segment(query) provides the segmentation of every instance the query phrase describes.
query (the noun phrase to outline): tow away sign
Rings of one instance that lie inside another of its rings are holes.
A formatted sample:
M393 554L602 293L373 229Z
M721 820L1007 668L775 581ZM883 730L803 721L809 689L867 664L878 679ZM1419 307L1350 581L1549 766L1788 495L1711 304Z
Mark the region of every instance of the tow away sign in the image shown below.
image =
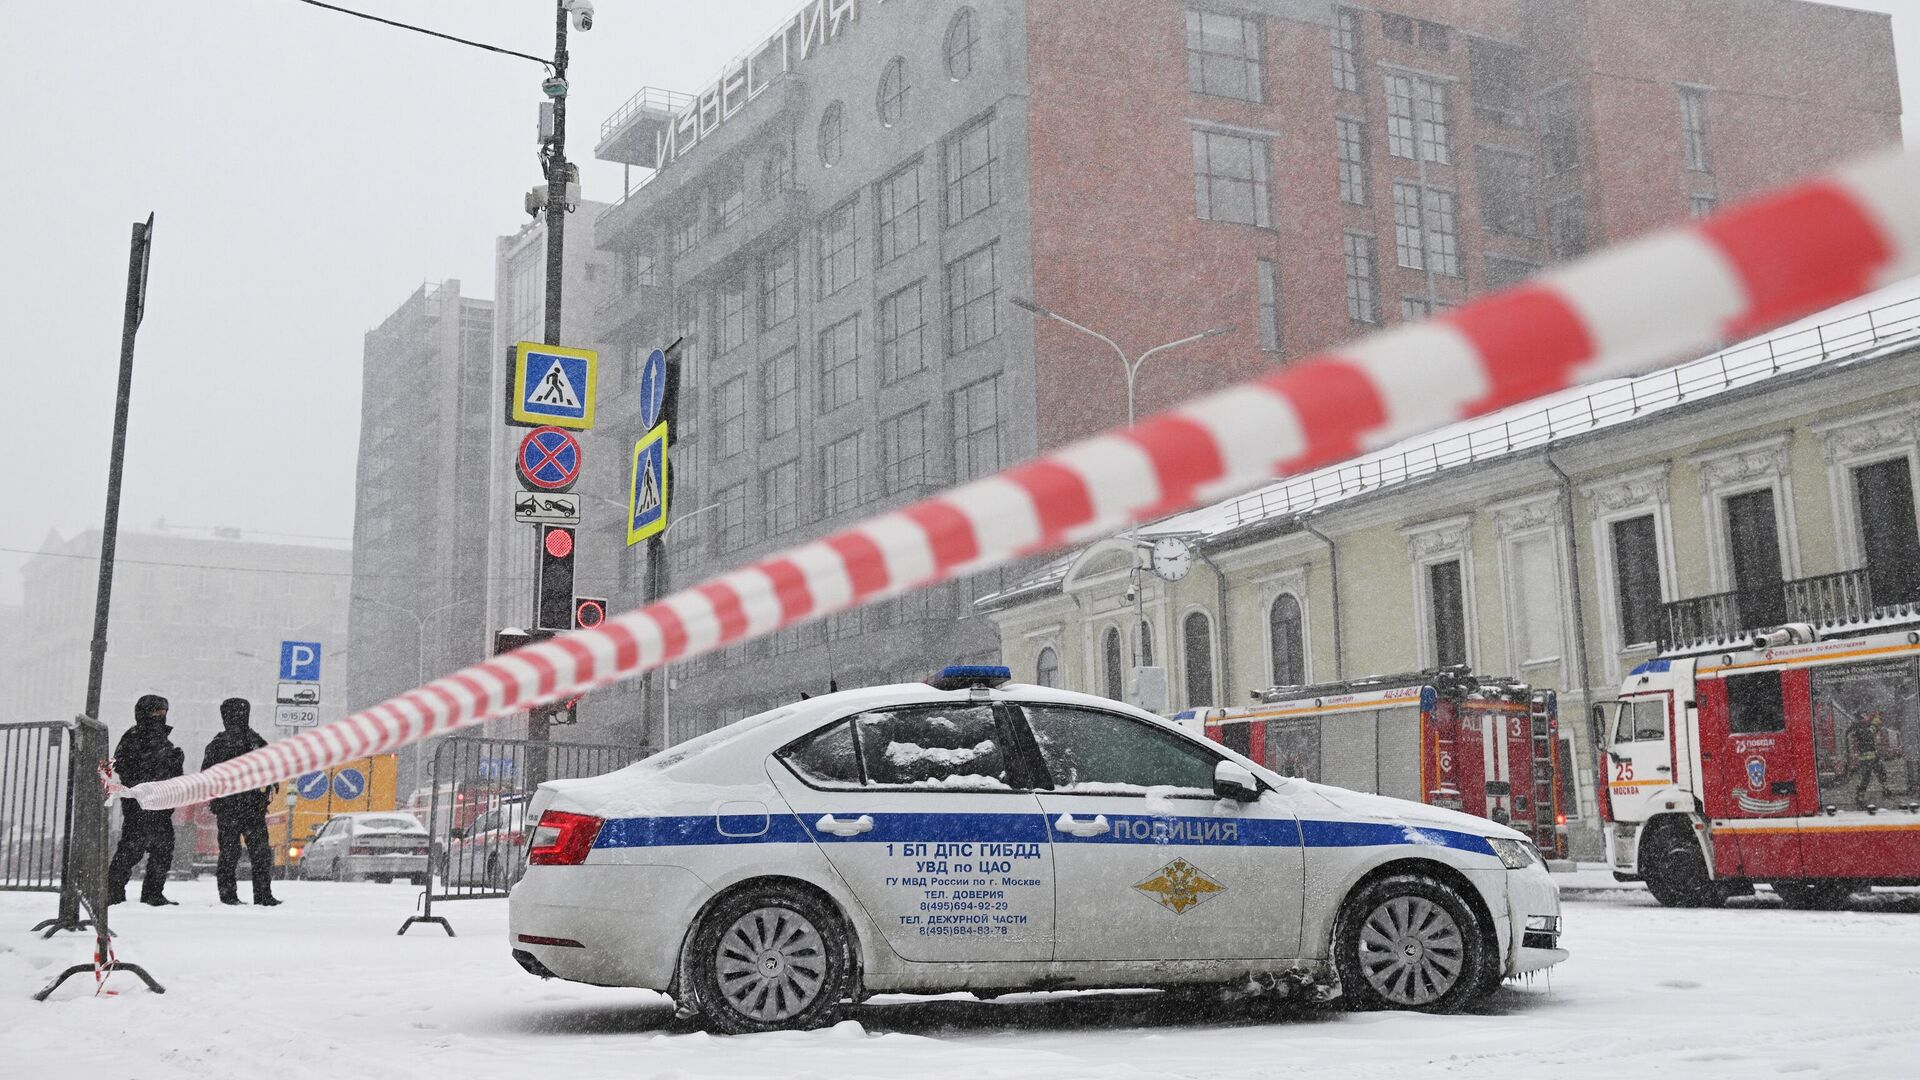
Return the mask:
M514 517L517 522L531 524L578 524L580 520L581 496L576 493L522 491L514 493L513 500Z

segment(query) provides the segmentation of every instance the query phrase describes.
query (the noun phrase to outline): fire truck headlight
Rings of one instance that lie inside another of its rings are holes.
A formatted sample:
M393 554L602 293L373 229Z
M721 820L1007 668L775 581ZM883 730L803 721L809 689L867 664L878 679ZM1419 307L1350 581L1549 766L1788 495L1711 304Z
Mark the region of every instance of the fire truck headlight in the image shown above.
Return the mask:
M1523 841L1489 837L1486 841L1507 869L1514 870L1524 869L1541 860L1533 844Z

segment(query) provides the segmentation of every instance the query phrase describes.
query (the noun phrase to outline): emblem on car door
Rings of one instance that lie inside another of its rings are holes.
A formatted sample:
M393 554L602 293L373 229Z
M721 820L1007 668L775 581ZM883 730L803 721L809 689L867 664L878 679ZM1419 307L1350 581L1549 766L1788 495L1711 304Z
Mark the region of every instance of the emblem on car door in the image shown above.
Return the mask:
M1226 889L1224 886L1184 859L1177 859L1158 870L1152 877L1134 886L1155 902L1179 915Z

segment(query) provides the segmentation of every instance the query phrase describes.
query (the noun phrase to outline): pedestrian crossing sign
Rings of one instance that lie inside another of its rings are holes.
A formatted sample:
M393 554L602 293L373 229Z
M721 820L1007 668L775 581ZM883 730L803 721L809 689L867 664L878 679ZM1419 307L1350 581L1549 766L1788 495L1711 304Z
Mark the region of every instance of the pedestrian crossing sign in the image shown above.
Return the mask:
M650 430L636 443L633 451L628 520L627 543L631 546L663 532L666 526L667 492L667 424L662 422Z
M597 376L597 353L593 351L519 341L515 346L508 422L524 426L553 426L577 430L590 429L594 423Z

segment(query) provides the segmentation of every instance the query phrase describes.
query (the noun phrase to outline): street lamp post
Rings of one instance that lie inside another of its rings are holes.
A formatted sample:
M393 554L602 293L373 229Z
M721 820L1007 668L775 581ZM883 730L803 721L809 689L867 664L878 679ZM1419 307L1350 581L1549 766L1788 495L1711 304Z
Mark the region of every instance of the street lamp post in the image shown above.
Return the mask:
M1136 381L1138 372L1148 359L1159 353L1201 340L1231 334L1237 327L1232 324L1216 327L1152 347L1133 359L1111 338L1065 316L1023 297L1015 296L1010 299L1014 305L1032 313L1059 322L1100 341L1113 349L1123 368L1127 397L1127 427L1132 428L1136 421ZM1136 552L1136 562L1130 571L1130 580L1136 608L1133 654L1136 668L1145 666L1143 652L1144 603ZM1137 523L1128 529L1128 538L1138 545Z
M664 663L658 668L662 690L662 751L671 746L670 727L670 701L672 684L669 665ZM713 502L670 521L661 534L662 545L675 527L718 507L723 504ZM659 582L652 582L648 598L649 603L658 601Z

